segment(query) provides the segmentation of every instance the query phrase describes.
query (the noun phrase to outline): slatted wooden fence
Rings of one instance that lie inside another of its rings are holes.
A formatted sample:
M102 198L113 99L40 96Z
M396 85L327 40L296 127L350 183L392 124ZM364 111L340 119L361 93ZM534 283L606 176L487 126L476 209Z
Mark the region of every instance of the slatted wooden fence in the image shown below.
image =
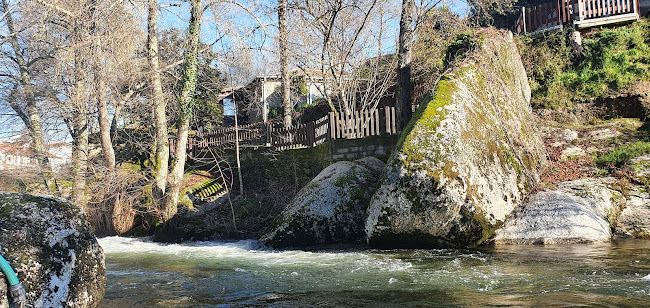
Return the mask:
M286 128L279 123L258 123L239 126L236 135L234 127L222 128L191 136L188 140L188 154L192 156L210 149L217 149L234 148L237 137L241 146L263 146L272 148L276 150L316 146L329 140L340 139L350 139L363 138L385 134L398 134L395 107L387 107L381 109L358 111L346 114L341 112L331 112L326 116L315 121ZM176 143L173 137L170 141L170 152L173 156Z

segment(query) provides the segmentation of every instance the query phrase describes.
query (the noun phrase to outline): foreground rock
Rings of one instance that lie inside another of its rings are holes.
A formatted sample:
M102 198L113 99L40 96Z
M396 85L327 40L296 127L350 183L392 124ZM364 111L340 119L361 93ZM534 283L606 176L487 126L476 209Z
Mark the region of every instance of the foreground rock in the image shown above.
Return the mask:
M371 157L352 162L343 161L335 163L327 167L303 188L277 219L274 228L261 239L264 244L275 248L312 246L322 244L359 242L363 240L365 235L363 231L367 208L371 197L375 190L379 174L384 165L380 160Z
M106 283L103 252L80 210L70 203L59 199L40 197L23 194L0 193L0 252L13 267L26 290L28 303L34 307L97 307L103 298ZM0 274L0 286L3 291L1 298L6 304L7 288L4 275Z
M386 248L409 247L472 247L489 238L518 204L526 198L538 179L538 171L544 158L542 143L533 124L529 103L530 93L527 77L511 33L491 30L477 51L459 68L442 78L436 88L434 98L419 111L404 132L396 150L387 166L383 182L371 202L366 228L370 246Z
M611 228L615 223L621 207L626 200L619 192L609 189L605 183L594 179L583 179L559 184L557 190L539 192L532 196L525 204L518 208L506 222L504 227L497 231L495 238L496 244L562 244L608 242L612 237Z

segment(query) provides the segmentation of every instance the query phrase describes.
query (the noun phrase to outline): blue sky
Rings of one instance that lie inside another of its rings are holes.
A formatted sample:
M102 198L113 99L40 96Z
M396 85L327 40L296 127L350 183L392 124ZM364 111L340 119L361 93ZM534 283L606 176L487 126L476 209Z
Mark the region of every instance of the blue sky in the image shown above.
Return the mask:
M221 37L225 33L229 33L223 39L213 46L214 50L221 55L221 59L217 59L217 65L233 77L235 85L240 85L258 73L276 73L278 65L272 52L275 48L273 38L265 35L264 28L271 37L276 35L277 15L274 10L277 1L270 1L240 0L241 5L248 8L250 12L230 3L222 3L214 9L206 10L203 20L201 38L204 43L213 43L217 37ZM162 0L158 3L163 6L171 4L180 5L161 8L159 19L160 31L172 28L186 30L189 18L189 3L169 0ZM14 112L10 109L0 112L0 138L5 138L16 133L23 128L22 122L15 116L9 116ZM395 17L385 23L389 39L383 44L382 53L394 53L396 42L399 20ZM465 14L468 8L464 1L448 1L447 4L456 12L461 15ZM146 28L146 10L139 8L139 15L143 18L141 26ZM389 0L393 9L398 10L401 4L400 0ZM243 63L242 59L247 59L248 63ZM260 27L259 21L265 26ZM251 13L257 16L252 18Z

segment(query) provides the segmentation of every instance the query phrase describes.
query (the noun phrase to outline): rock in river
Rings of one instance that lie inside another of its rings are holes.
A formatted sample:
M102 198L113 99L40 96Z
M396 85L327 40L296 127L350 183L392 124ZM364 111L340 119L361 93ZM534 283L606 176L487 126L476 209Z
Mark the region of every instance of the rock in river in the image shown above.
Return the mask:
M479 46L453 71L443 76L437 85L432 99L418 110L404 131L396 149L388 163L380 187L372 199L366 225L368 240L371 246L383 248L416 247L471 247L479 244L490 237L517 205L525 199L536 184L539 169L545 157L544 148L534 126L529 102L531 93L526 74L511 33L485 29L474 38Z
M621 207L625 202L625 198L618 192L608 188L604 181L593 179L583 179L575 181L560 183L556 190L544 191L535 194L513 213L512 217L507 220L504 227L496 232L495 242L499 244L563 244L607 242L611 239L611 228L615 223Z
M12 266L26 291L28 303L34 307L97 307L103 298L106 282L103 252L91 230L81 210L74 205L61 199L10 193L0 193L0 252ZM7 302L7 287L4 275L0 274L2 292L1 301Z
M273 229L261 239L263 243L274 248L311 246L323 244L361 242L365 237L363 228L369 201L376 188L377 180L384 163L375 158L371 157L351 162L345 161L337 162L327 167L303 188L276 220Z

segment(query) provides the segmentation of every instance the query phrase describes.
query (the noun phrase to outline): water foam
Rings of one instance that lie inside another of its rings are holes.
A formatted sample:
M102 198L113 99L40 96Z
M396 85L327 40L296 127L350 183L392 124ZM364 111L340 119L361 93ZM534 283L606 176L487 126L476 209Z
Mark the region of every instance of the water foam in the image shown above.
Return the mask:
M308 267L313 266L322 268L333 267L339 267L345 264L353 263L352 271L373 271L377 270L389 272L406 272L414 266L409 262L374 254L358 252L315 252L294 250L278 251L270 250L257 241L253 240L245 240L233 242L222 242L216 241L173 244L155 243L149 238L106 237L98 240L107 256L114 256L150 254L173 257L210 260L220 259L225 260L234 260L238 262L256 264L265 268L273 268L289 266L296 267ZM238 267L242 270L247 270L243 267Z

